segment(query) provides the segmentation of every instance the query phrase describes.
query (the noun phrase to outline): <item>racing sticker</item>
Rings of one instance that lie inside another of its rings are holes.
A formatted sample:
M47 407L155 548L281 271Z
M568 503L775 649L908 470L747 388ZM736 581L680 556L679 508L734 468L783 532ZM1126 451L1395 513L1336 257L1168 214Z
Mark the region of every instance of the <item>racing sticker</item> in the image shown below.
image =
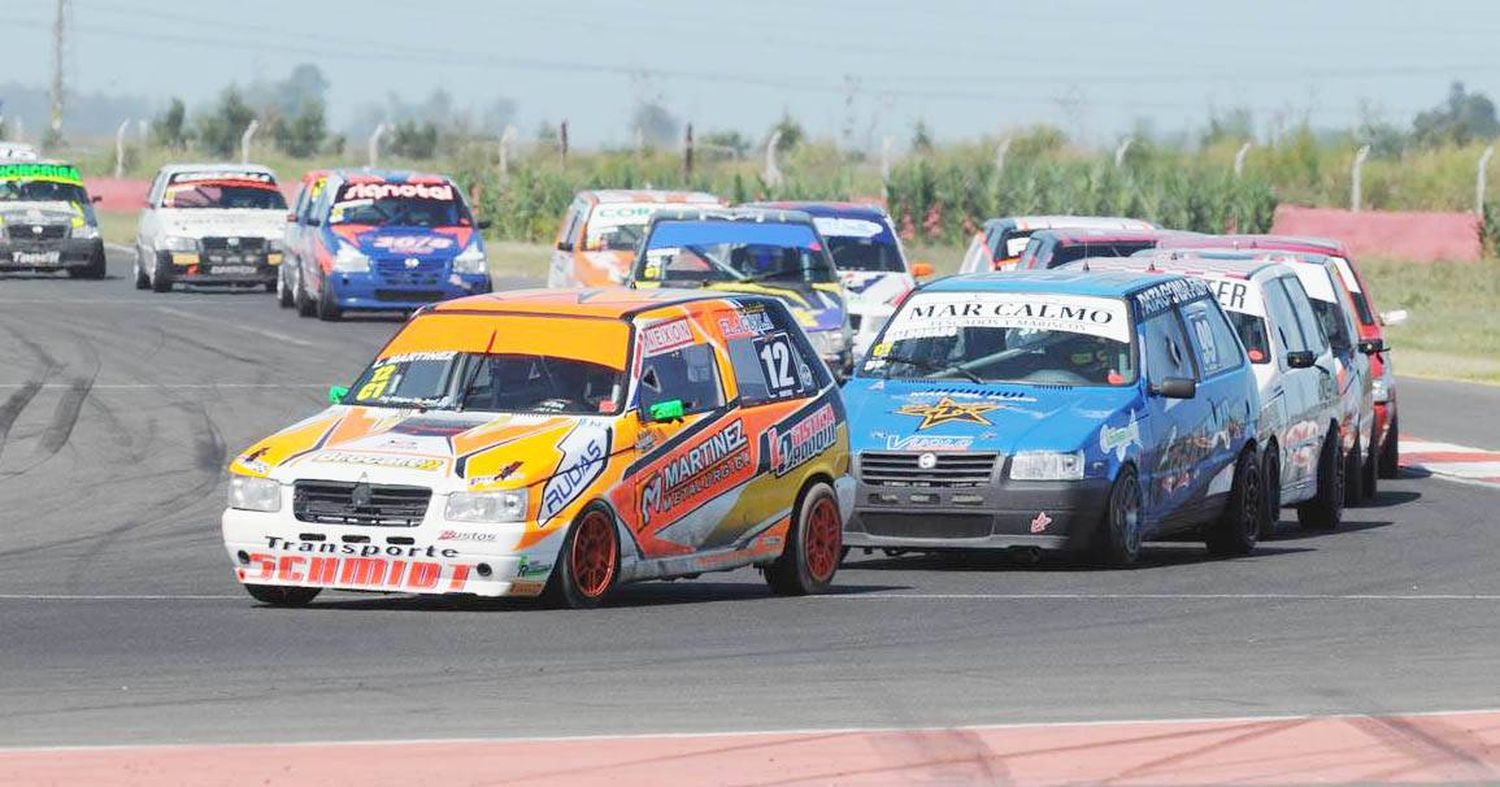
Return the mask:
M792 347L790 338L784 331L753 340L753 347L759 361L770 399L780 399L792 397L812 386L811 370Z
M826 237L839 237L872 238L882 234L884 228L880 223L868 220L838 217L818 217L814 219L814 224L820 233Z
M834 445L837 439L838 414L831 402L825 402L813 409L811 413L800 415L771 427L766 434L770 467L775 476L780 477L811 460Z
M174 173L169 177L168 183L172 184L205 182L210 181L229 181L269 185L274 184L274 178L270 173L250 170L235 170L223 169L217 170L185 171Z
M1134 297L1140 309L1143 318L1148 318L1180 304L1192 301L1211 294L1207 285L1199 278L1184 278L1167 281L1148 288L1138 293Z
M444 235L382 235L373 239L371 246L378 249L394 253L421 255L449 249L455 245L455 239Z
M695 339L686 317L658 322L643 328L641 332L641 340L643 352L648 357L673 351L693 343Z
M745 482L756 473L742 422L737 419L727 423L690 447L679 452L654 472L642 485L640 504L642 525L648 525L678 518L728 489Z
M0 180L43 180L82 185L82 179L75 166L64 164L40 163L9 163L0 165Z
M448 183L404 183L364 182L362 183L347 183L341 189L336 202L345 202L394 198L421 199L440 201L453 201L455 193L452 185Z
M575 426L558 444L561 457L555 471L543 487L538 514L538 523L543 526L575 500L604 470L610 452L611 434L609 428L585 420Z
M915 403L904 405L896 410L896 414L918 417L923 420L915 427L918 432L946 423L954 422L992 425L984 414L1001 408L1002 404L982 402L973 402L961 403L945 396L935 403L929 404Z
M883 338L886 343L906 339L954 335L962 328L981 327L1058 331L1103 337L1123 343L1129 343L1130 329L1124 302L1110 298L1045 294L1041 293L966 292L962 293L931 293L917 296L894 319Z
M735 312L730 312L718 318L719 326L726 339L744 338L758 336L774 331L775 327L772 320L763 309L755 308L748 308Z
M1139 425L1135 412L1131 411L1128 423L1121 427L1113 427L1106 425L1101 428L1099 435L1099 442L1101 450L1106 454L1114 452L1118 461L1123 461L1132 445L1138 446L1142 445Z
M1205 279L1210 289L1215 295L1220 304L1225 310L1259 316L1264 316L1265 312L1259 290L1251 286L1248 281L1239 279L1226 279L1214 277Z
M459 550L448 548L405 546L383 546L372 544L337 544L329 542L297 542L272 536L267 538L267 552L252 552L248 566L237 569L237 578L246 583L268 582L306 586L331 586L406 592L458 592L463 590L472 569L470 565L439 562L458 558Z
M433 471L441 469L444 463L442 459L371 454L360 454L338 451L326 451L316 456L313 461L320 463L342 464L383 467L424 471Z
M971 448L975 438L967 436L948 436L910 435L906 436L888 435L885 438L887 450L898 451L925 452L960 451L966 451Z

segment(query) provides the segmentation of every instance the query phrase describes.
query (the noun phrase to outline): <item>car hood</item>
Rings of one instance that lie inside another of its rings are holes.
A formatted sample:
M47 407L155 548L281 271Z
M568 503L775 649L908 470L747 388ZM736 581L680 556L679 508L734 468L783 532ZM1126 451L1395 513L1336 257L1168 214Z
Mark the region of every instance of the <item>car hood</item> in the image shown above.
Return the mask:
M908 381L861 377L846 382L843 391L851 425L851 447L855 450L939 451L948 450L994 451L1007 455L1022 451L1086 451L1092 454L1128 449L1131 443L1140 445L1139 421L1144 409L1136 388L1112 388L968 383L964 381Z
M71 224L75 218L82 218L83 211L72 203L65 201L47 201L45 202L0 202L0 219L7 223L56 224L60 223Z
M197 238L222 236L257 237L279 240L284 234L287 213L283 210L189 208L185 209L162 209L157 212L165 233L170 235Z
M847 322L847 309L844 292L841 286L835 283L769 283L761 282L749 283L715 282L704 286L709 290L773 296L783 300L803 328L808 332L842 330Z
M915 280L911 275L904 273L849 270L840 270L840 277L847 295L850 311L857 313L864 313L873 309L890 309L891 302L904 295L915 287Z
M599 465L588 469L596 475L609 452L613 421L603 417L405 410L336 406L260 441L235 458L231 465L232 472L273 478L287 484L300 478L429 486L439 493L469 489L514 488L539 482L582 462Z
M331 228L332 232L343 241L353 245L363 254L370 257L389 257L429 259L449 259L460 253L469 244L474 229L465 227L422 227L341 225Z

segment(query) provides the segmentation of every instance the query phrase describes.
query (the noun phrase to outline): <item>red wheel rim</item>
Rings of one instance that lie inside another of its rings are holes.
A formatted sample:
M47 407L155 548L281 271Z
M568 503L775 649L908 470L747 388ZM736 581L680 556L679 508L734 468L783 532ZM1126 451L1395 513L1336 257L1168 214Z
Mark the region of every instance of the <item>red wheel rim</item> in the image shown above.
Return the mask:
M587 515L578 523L570 559L573 578L580 593L589 597L598 597L608 589L612 581L616 566L617 548L612 525L608 517L601 512L596 511Z
M842 537L842 526L836 505L830 498L822 497L815 502L810 512L805 538L805 550L808 569L813 579L819 582L827 581L834 573L841 557Z

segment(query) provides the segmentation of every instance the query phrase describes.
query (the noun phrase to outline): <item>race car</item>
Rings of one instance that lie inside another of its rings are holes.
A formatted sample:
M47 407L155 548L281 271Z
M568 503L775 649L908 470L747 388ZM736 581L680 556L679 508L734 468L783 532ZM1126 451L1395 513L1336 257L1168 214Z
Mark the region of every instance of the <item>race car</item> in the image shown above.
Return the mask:
M1345 458L1345 480L1346 502L1352 506L1377 498L1379 446L1375 413L1373 357L1385 349L1383 342L1362 339L1358 331L1357 312L1353 295L1345 283L1344 274L1337 259L1318 253L1206 247L1193 249L1174 249L1172 253L1187 254L1210 260L1256 260L1284 263L1297 274L1307 294L1315 316L1333 351L1333 379L1340 397L1343 454Z
M857 482L856 505L844 538L849 547L934 551L957 549L1058 550L1087 554L1108 565L1137 563L1144 540L1197 532L1213 555L1245 555L1257 544L1262 496L1257 436L1260 407L1255 377L1234 330L1207 285L1201 280L1166 274L1037 271L981 274L941 279L920 289L904 302L843 392L849 412Z
M1409 316L1404 308L1383 313L1376 309L1370 288L1344 244L1333 239L1268 235L1193 236L1182 232L1161 239L1160 248L1212 248L1251 249L1324 255L1334 262L1353 301L1355 321L1362 341L1375 343L1379 350L1369 356L1373 383L1376 444L1378 448L1378 465L1375 472L1381 478L1396 478L1399 474L1399 425L1396 381L1391 350L1385 339L1384 328L1404 322ZM1374 489L1374 476L1369 476L1370 487Z
M393 171L363 170L329 172L300 222L293 262L298 267L293 277L293 299L300 315L329 321L340 319L346 311L414 311L422 306L467 295L487 293L492 287L482 231L490 223L474 219L459 187L447 176Z
M753 203L745 206L802 211L812 216L815 225L827 243L845 289L850 324L853 334L852 353L855 358L862 357L896 307L916 286L916 279L931 276L934 268L926 262L908 263L899 239L886 212L878 206L852 203L804 202Z
M1296 506L1299 524L1308 529L1334 529L1341 523L1344 504L1345 464L1340 437L1343 412L1335 382L1335 360L1328 340L1319 325L1313 305L1295 272L1285 265L1267 260L1211 260L1168 252L1125 258L1089 258L1062 266L1063 270L1159 272L1178 273L1202 279L1214 292L1241 341L1258 382L1261 406L1257 440L1261 450L1264 497L1260 538L1271 538L1283 506Z
M283 253L283 235L287 205L272 170L257 164L174 164L163 167L154 177L138 225L134 271L135 287L169 293L175 284L262 286L268 291L274 291Z
M1040 230L1071 229L1095 229L1113 231L1148 231L1158 229L1154 224L1141 220L1118 217L1066 216L1018 216L987 220L973 238L960 264L959 273L971 273L1014 268L1026 247L1032 234Z
M299 249L303 248L305 235L312 231L308 221L311 217L313 209L331 171L317 168L304 174L289 212L283 235L284 259L279 268L277 282L277 292L278 304L285 309L295 307L301 266L297 256Z
M1070 262L1090 257L1126 257L1139 252L1155 248L1163 233L1156 231L1133 231L1090 229L1061 229L1057 230L1044 230L1033 233L1014 268L1023 270L1055 268Z
M548 277L548 287L596 287L622 284L628 277L639 242L652 215L665 208L682 207L722 207L726 201L704 192L612 189L579 192L564 215L551 259Z
M627 285L635 288L696 287L714 291L766 294L784 299L822 357L838 378L846 376L853 366L852 337L844 291L826 243L806 212L774 209L736 208L732 209L673 209L659 211L649 223L642 246L644 252L635 262Z
M490 596L542 596L559 607L594 607L622 583L757 566L774 593L794 595L820 592L830 586L841 558L841 532L852 497L846 418L837 387L788 309L774 298L656 289L532 290L463 298L424 309L402 328L351 386L330 391L333 406L249 447L230 463L229 505L222 518L223 540L236 576L253 598L272 605L304 605L325 589Z
M70 277L100 279L106 274L105 252L91 198L75 166L64 162L32 160L17 149L9 151L15 158L0 159L0 271L47 272L65 270Z

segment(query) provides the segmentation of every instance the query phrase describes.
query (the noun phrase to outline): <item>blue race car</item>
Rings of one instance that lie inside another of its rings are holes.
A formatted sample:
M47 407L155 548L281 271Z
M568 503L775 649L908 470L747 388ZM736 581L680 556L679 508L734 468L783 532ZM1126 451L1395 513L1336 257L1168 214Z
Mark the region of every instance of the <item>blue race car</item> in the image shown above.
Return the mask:
M428 304L457 297L491 292L491 281L482 235L488 223L474 219L459 187L447 176L369 170L331 173L310 207L290 219L303 225L296 248L287 249L295 266L292 298L302 316L338 320L345 311L382 310L413 311Z
M1046 272L980 274L943 279L919 290L903 303L844 389L858 484L855 510L844 535L846 546L903 550L985 549L1060 550L1086 553L1109 565L1129 565L1140 559L1142 541L1188 531L1199 532L1213 555L1245 555L1256 543L1262 479L1255 438L1260 408L1256 381L1242 345L1213 294L1202 281L1173 274Z

